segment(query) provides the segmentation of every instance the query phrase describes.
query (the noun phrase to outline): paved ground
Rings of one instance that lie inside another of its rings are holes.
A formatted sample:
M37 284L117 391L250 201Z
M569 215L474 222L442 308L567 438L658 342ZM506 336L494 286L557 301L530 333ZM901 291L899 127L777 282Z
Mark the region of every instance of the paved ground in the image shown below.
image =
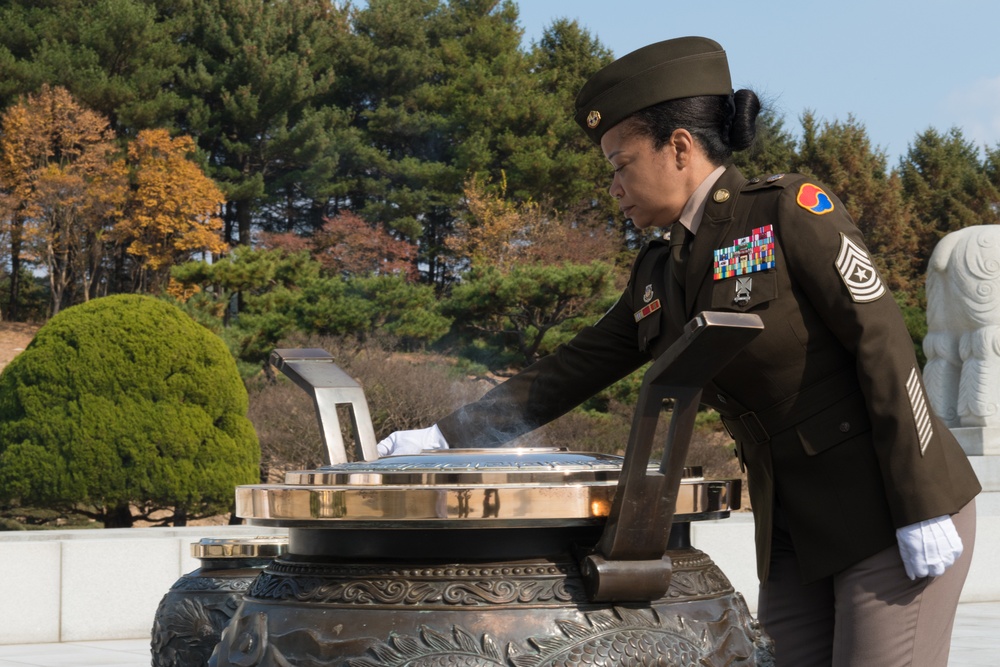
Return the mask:
M144 639L88 642L0 646L0 667L150 667L149 641ZM1000 602L985 603L969 603L960 605L953 637L951 656L948 667L997 667L1000 663Z

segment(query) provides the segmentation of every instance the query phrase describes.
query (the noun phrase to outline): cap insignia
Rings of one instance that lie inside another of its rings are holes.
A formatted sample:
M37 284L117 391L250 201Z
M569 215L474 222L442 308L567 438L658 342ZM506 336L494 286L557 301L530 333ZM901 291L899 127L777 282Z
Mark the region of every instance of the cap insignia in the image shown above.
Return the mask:
M588 128L595 129L600 123L601 119L601 115L599 111L595 110L591 110L588 114L586 121Z

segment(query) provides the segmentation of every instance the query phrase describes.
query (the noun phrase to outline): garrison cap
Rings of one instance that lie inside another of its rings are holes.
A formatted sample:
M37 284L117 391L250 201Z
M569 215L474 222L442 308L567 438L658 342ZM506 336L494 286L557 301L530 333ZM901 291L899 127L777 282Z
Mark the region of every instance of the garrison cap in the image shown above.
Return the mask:
M669 100L704 95L728 95L733 92L726 53L717 42L703 37L681 37L645 46L622 57L601 69L588 80L576 98L575 120L592 140L598 144L606 131L638 110Z

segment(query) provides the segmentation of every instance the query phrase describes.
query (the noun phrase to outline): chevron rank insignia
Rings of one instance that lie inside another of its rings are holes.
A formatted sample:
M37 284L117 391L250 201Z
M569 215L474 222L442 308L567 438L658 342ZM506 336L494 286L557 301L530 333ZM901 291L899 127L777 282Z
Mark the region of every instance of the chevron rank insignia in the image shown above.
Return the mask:
M934 435L928 406L919 375L916 369L911 370L906 386L913 413L921 455L923 456Z
M859 303L865 303L874 301L880 298L886 291L877 271L868 253L860 246L853 242L841 232L841 247L835 264L838 271L853 300Z

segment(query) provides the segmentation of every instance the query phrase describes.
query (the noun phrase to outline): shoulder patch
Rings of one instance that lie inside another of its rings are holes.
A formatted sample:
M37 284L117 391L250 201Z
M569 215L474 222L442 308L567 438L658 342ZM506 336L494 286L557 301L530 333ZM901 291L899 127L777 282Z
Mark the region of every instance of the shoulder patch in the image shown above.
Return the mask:
M796 201L801 207L817 215L822 215L831 212L834 208L833 200L823 189L811 183L803 183L799 189Z
M864 249L850 240L841 232L841 246L835 264L838 271L853 300L858 303L865 303L875 301L884 295L886 290L870 257Z

